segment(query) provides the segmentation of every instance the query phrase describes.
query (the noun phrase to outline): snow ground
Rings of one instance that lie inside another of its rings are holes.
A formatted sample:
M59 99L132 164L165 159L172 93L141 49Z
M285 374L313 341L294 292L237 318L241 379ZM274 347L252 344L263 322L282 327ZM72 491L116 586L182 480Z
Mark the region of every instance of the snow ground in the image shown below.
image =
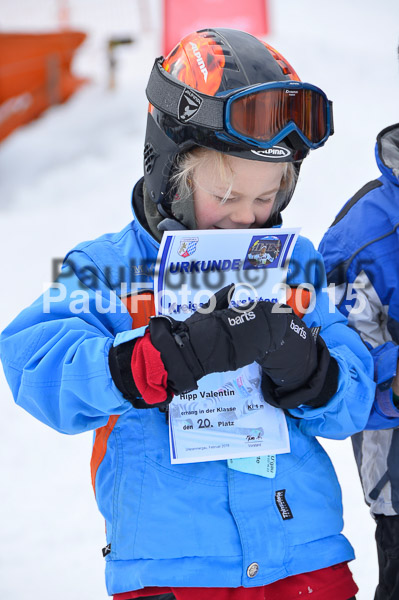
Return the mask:
M159 34L160 0L144 3L154 26L144 33L137 2L115 1L70 0L71 25L91 33L75 62L77 73L92 77L92 82L64 105L51 109L40 119L11 135L0 147L0 266L2 278L0 301L0 330L42 291L52 274L52 258L62 257L73 245L106 232L120 230L130 219L130 191L141 172L141 158L146 110L144 88L154 57L160 53ZM398 0L337 0L328 3L317 0L270 0L272 31L267 40L287 57L303 79L319 85L333 101L336 133L321 151L313 153L303 166L294 200L285 212L285 226L298 226L316 245L344 202L363 184L379 175L373 157L375 135L384 127L398 121L399 75L397 56L399 12ZM0 552L0 597L6 600L21 600L28 596L36 600L68 599L99 600L107 598L103 578L103 520L97 512L90 484L89 467L91 434L68 438L49 429L15 406L2 373L0 391L3 422L0 455L3 489L1 501L3 543ZM374 526L363 500L349 441L342 442L324 441L336 468L343 490L345 532L355 548L358 559L351 565L360 589L358 600L371 600L377 577ZM57 25L57 3L53 0L2 0L0 30L50 30ZM105 42L110 35L133 35L135 44L118 49L117 89L107 90Z

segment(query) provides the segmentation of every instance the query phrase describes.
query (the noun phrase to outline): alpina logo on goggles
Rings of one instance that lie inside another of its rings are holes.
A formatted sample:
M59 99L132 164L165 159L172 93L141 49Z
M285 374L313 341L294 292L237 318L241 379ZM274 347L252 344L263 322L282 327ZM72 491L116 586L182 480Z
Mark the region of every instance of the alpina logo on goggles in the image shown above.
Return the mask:
M183 122L213 130L222 139L239 140L257 148L266 149L270 148L295 131L307 147L314 149L324 144L333 131L332 104L322 90L310 84L291 80L254 85L244 89L231 91L219 96L209 96L181 83L163 69L160 57L155 62L146 91L149 102L159 109Z

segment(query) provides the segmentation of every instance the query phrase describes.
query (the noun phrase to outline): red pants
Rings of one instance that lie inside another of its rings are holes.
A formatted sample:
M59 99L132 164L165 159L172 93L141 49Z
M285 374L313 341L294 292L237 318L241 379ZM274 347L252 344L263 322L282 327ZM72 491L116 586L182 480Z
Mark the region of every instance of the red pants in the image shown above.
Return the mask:
M289 577L275 582L266 586L251 588L161 588L153 587L114 595L114 600L127 600L154 597L161 596L160 600L285 600L306 600L352 600L359 589L354 581L347 563L342 563L327 568Z

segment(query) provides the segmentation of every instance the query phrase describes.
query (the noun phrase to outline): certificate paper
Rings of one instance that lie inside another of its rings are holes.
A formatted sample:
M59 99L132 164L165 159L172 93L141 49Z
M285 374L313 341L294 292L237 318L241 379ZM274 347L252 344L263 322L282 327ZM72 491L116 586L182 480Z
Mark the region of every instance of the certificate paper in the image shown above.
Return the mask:
M286 299L285 284L289 260L298 235L299 229L254 229L250 230L218 230L165 232L158 256L155 284L155 302L157 314L169 315L177 320L184 320L205 304L215 292L232 283L236 286L229 307L237 309L237 318L241 318L243 306L250 301L266 300L283 303ZM198 382L198 389L186 394L175 396L169 407L169 433L172 464L187 463L278 454L290 451L287 425L283 411L270 405L263 400L261 389L261 367L255 362L235 371L207 375Z

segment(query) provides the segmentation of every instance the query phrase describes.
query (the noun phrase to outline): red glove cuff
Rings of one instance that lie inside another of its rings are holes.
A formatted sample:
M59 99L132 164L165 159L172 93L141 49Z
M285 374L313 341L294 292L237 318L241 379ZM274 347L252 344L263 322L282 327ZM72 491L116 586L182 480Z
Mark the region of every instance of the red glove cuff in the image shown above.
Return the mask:
M143 337L137 341L133 350L131 362L131 368L136 386L144 400L148 404L158 404L166 400L168 396L167 391L167 373L161 358L160 352L152 345L149 331L147 331Z

